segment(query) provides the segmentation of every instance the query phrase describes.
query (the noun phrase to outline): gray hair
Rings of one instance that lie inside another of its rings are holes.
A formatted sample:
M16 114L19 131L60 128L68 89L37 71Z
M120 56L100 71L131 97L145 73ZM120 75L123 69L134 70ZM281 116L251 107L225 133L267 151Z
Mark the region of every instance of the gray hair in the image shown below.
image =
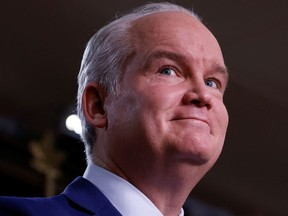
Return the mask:
M165 2L166 3L150 3L136 9L130 13L117 19L105 26L95 33L88 43L84 53L78 78L78 84L77 107L78 115L81 121L82 127L82 132L81 137L85 145L85 150L88 161L92 152L93 145L97 139L95 128L87 122L83 113L82 100L82 96L85 88L88 83L95 82L101 85L106 90L107 94L117 94L119 87L120 80L122 75L124 64L127 59L133 52L133 46L129 31L134 22L140 18L154 13L171 11L185 13L199 20L201 19L192 11L174 4Z

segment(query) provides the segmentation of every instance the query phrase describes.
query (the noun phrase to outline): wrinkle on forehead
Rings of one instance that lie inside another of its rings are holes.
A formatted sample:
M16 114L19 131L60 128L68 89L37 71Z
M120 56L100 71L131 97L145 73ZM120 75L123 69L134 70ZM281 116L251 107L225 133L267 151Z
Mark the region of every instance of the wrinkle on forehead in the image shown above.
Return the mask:
M179 38L180 40L183 38L190 38L191 40L187 41L187 44L196 44L201 43L206 44L211 47L212 46L221 51L220 47L216 39L213 35L199 20L194 17L184 13L180 12L160 12L152 14L142 17L135 21L130 29L130 34L132 42L135 48L147 49L151 46L157 45L161 43L165 44L170 45L169 43L175 38Z
M165 12L159 12L142 17L135 21L132 25L130 32L133 38L138 40L136 41L142 41L146 39L152 34L159 34L159 32L166 32L171 35L174 31L180 33L177 30L179 25L183 26L184 24L187 28L200 30L200 27L204 31L209 31L201 22L191 15L191 16L182 12L171 12L167 11Z
M159 58L165 56L166 58L187 63L195 62L192 64L203 64L206 62L210 62L212 69L211 70L220 72L228 78L227 69L225 65L220 47L216 39L210 31L198 20L194 17L181 12L161 12L149 15L148 15L135 21L130 30L131 36L135 50L132 60L136 56L138 59L138 66L141 65L147 68L152 59Z

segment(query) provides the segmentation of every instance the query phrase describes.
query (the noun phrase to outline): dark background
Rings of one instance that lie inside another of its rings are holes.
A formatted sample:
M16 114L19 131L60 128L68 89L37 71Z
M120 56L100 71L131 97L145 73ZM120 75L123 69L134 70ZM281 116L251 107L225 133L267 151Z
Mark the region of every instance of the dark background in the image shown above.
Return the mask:
M230 115L230 122L225 147L221 157L216 165L204 178L190 195L206 203L226 209L238 215L288 215L288 175L287 171L288 159L287 123L288 95L287 51L288 45L288 2L279 0L272 1L264 0L241 0L237 1L225 0L181 0L175 2L186 7L193 7L217 38L222 47L226 63L230 72L230 82L225 99ZM0 195L40 196L44 194L45 177L31 166L32 155L28 145L34 140L40 141L48 131L54 135L54 143L57 149L66 155L65 160L60 167L62 174L58 181L57 190L61 191L69 181L78 175L82 175L85 165L84 149L81 142L64 129L64 120L68 114L74 111L77 85L76 80L83 51L88 40L94 32L121 12L126 11L145 2L132 0L117 1L107 0L60 0L54 1L22 0L3 1L0 7L0 134Z

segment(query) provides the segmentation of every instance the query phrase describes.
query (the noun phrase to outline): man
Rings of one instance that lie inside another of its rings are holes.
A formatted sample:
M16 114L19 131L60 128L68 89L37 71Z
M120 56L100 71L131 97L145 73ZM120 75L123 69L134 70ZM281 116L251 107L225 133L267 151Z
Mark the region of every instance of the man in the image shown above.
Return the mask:
M100 29L89 42L84 54L78 80L79 84L78 95L78 113L81 119L83 128L82 137L86 147L88 166L83 177L78 178L66 188L62 194L51 198L3 198L0 202L0 215L121 215L146 216L161 215L170 216L183 215L182 206L192 189L216 161L222 149L228 122L228 114L222 100L228 77L220 47L214 37L194 13L183 8L169 3L157 3L146 5Z

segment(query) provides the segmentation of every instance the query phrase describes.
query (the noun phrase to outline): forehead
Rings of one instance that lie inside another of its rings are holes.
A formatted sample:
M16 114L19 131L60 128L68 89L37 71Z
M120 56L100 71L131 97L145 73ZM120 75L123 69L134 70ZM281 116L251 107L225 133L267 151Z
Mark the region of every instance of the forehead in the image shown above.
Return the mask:
M187 59L193 58L194 59L206 59L215 61L220 64L224 65L224 62L219 44L211 32L196 18L191 15L186 14L182 12L159 12L154 14L148 15L137 20L133 24L130 30L131 37L135 48L135 53L145 58L145 56L156 50L165 50L183 55L187 57Z
M181 36L185 36L195 37L195 42L203 37L207 40L210 40L210 42L216 42L216 40L210 31L197 19L191 15L181 12L159 12L157 13L151 14L143 17L133 22L130 32L133 38L137 40L151 39L153 37L157 36L159 41L160 40L166 37Z

